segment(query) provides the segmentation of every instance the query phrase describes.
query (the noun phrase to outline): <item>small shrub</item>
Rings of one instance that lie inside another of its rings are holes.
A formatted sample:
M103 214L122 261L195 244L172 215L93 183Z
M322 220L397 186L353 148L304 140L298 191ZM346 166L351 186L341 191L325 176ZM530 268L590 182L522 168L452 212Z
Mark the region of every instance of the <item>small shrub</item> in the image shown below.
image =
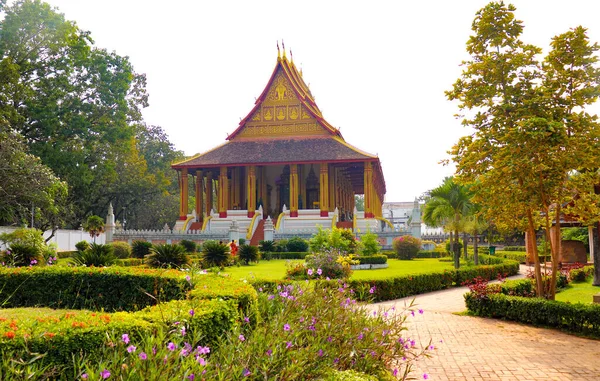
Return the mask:
M411 236L407 235L393 239L392 246L398 257L398 259L406 260L410 260L414 258L420 250L421 244L421 240Z
M574 282L584 282L588 279L587 278L593 275L594 267L595 266L586 266L584 267L572 269L569 272L569 279Z
M143 258L147 255L150 254L150 250L153 246L151 242L137 240L132 242L132 256L136 258Z
M116 258L121 259L125 259L131 257L131 248L127 242L121 242L117 241L110 244L113 248L113 251Z
M355 236L352 230L348 229L340 229L341 233L341 237L348 242L348 247L344 250L348 253L353 254L357 252L358 251L362 250L362 241L357 241Z
M90 244L86 241L80 241L76 243L75 246L78 252L79 251L83 251L87 250L90 246Z
M378 240L378 236L374 233L369 232L361 237L362 248L361 249L361 255L367 256L376 254L380 252L381 246Z
M447 254L453 255L454 252L451 246L451 242L448 238L445 243L445 249ZM462 240L459 239L458 242L453 242L455 247L458 247L457 251L460 252L462 251L463 245Z
M190 264L190 259L183 246L176 244L160 244L162 245L157 245L151 248L151 252L146 258L146 263L152 267L159 267L163 268L172 267L179 267Z
M244 244L240 246L238 252L239 259L244 262L245 265L248 265L250 261L251 262L257 262L258 260L258 247Z
M27 266L31 265L42 264L43 258L38 248L34 246L25 244L17 243L13 243L7 253L11 253L7 257L7 262L15 266Z
M180 245L184 247L187 253L195 253L197 250L197 246L195 242L188 240L181 240L179 243Z
M373 255L369 256L363 256L357 257L357 260L359 260L360 264L386 264L388 260L388 257L384 255Z
M238 242L240 246L246 243L246 239L244 238L239 238Z
M115 257L112 246L108 245L98 244L92 243L88 249L82 252L78 251L73 255L71 261L75 264L81 266L93 266L97 267L108 266L114 264L117 258Z
M279 252L286 252L287 250L287 244L288 240L284 239L277 241L275 243L274 251Z
M325 251L306 256L305 261L306 261L307 273L310 277L318 277L334 279L346 279L353 273L348 262L344 263L344 260L340 260L340 256L338 252L334 251Z
M286 248L288 252L307 252L309 247L308 242L305 240L299 237L293 237L287 241Z
M216 266L219 267L224 267L229 261L231 257L230 249L227 245L214 241L205 241L202 246L202 255L201 257L204 265L208 267Z
M259 241L259 249L261 253L274 252L275 250L275 245L274 241L268 240L266 241L263 240Z

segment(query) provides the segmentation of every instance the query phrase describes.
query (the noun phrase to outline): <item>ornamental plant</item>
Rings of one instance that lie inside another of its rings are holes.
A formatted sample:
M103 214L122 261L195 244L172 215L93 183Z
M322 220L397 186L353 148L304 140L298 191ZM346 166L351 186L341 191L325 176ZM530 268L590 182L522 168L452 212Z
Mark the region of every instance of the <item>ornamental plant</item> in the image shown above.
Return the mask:
M305 260L307 269L307 276L311 269L315 272L312 277L318 277L334 279L344 279L349 278L352 273L349 262L344 260L340 261L340 257L339 252L332 250L317 253L307 256ZM319 274L319 269L321 273Z
M129 258L131 255L131 248L127 242L123 242L117 241L110 244L113 248L114 253L117 258L122 259Z
M410 260L414 258L420 250L421 244L421 240L412 236L406 235L393 239L392 246L398 258L404 260Z
M241 245L240 246L238 252L238 256L241 261L246 265L249 265L249 262L258 262L259 256L258 251L258 247L245 244Z
M190 253L194 253L197 251L197 247L196 243L190 240L182 240L178 243L186 249L186 252Z
M216 266L222 268L227 265L231 258L230 248L226 245L215 241L205 241L202 246L201 259L202 257L203 266L209 267Z
M86 241L83 240L76 243L75 246L78 252L79 251L84 251L89 248L90 244Z
M97 266L95 267L109 266L115 263L116 259L112 246L108 245L92 243L88 249L84 251L78 251L73 254L71 261L73 263L80 266Z
M360 251L361 255L367 256L376 254L380 252L381 246L378 240L378 236L374 233L368 232L361 237L361 246L362 246Z
M132 256L136 258L143 258L147 255L150 254L150 250L153 246L151 242L136 240L132 242Z
M146 258L146 263L152 267L170 268L171 267L181 267L190 264L190 259L183 246L176 244L159 244L150 249L151 253Z

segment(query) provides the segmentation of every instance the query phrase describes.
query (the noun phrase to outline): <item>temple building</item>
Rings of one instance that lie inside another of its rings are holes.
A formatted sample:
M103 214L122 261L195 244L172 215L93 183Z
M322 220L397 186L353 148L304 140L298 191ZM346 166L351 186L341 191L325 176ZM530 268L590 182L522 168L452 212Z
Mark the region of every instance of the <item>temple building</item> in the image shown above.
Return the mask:
M250 238L266 219L272 219L276 234L313 233L319 224L325 228L340 226L348 228L381 230L382 225L394 227L382 217L382 204L387 190L379 158L347 143L338 129L325 120L311 92L292 60L287 58L284 48L283 55L278 54L276 65L265 88L246 117L241 120L239 126L227 138L225 143L172 166L178 173L180 192L180 216L173 230L180 231L226 231L233 223ZM364 194L365 212L357 212L354 201L357 194ZM195 198L193 212L189 214L188 197L193 188Z

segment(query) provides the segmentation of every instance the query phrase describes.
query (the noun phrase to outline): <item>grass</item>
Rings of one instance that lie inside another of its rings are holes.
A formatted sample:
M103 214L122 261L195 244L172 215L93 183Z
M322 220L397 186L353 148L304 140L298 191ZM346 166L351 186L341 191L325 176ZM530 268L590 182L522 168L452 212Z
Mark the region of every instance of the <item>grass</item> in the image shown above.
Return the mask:
M591 276L586 282L582 282L578 283L572 282L564 289L556 294L556 300L558 301L574 303L580 302L586 304L592 303L593 299L593 295L600 293L600 286L592 286L592 282L593 278Z
M452 270L453 266L451 262L441 262L436 259L416 259L404 261L389 258L388 263L389 267L387 269L365 270L357 270L353 272L351 279L383 279L391 277L412 274L417 274L447 270ZM263 260L258 264L250 264L249 266L231 267L227 267L224 272L235 279L239 279L253 277L264 279L281 279L285 276L287 260L275 260L267 261Z

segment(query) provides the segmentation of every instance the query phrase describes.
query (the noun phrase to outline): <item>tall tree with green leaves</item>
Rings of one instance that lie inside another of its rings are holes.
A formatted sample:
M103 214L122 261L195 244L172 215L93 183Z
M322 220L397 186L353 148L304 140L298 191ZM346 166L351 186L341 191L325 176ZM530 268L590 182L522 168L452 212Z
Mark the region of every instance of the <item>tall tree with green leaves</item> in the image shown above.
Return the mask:
M467 50L472 59L463 62L464 69L461 76L446 94L450 100L458 100L463 124L473 129L472 134L462 138L452 150L453 159L457 166L458 181L472 185L476 203L481 204L484 215L502 230L517 228L527 233L532 242L538 296L554 298L560 243L559 235L555 236L552 248L553 270L551 281L544 283L535 242L535 232L542 225L549 239L552 225L559 229L563 207L574 200L573 172L588 171L598 159L600 130L594 116L588 114L584 107L596 101L598 94L598 72L595 67L597 46L589 44L584 28L576 28L553 39L552 50L542 64L537 59L542 50L519 40L523 30L522 22L514 18L515 7L494 1L478 12L472 26L473 34L467 43Z
M451 245L454 255L454 265L457 270L460 266L460 248L458 244L459 236L459 232L463 230L464 218L470 214L473 207L472 196L468 188L464 185L459 184L454 181L453 177L446 177L441 185L429 191L429 196L426 200L423 212L423 221L428 225L433 227L444 226L454 231L453 238Z

